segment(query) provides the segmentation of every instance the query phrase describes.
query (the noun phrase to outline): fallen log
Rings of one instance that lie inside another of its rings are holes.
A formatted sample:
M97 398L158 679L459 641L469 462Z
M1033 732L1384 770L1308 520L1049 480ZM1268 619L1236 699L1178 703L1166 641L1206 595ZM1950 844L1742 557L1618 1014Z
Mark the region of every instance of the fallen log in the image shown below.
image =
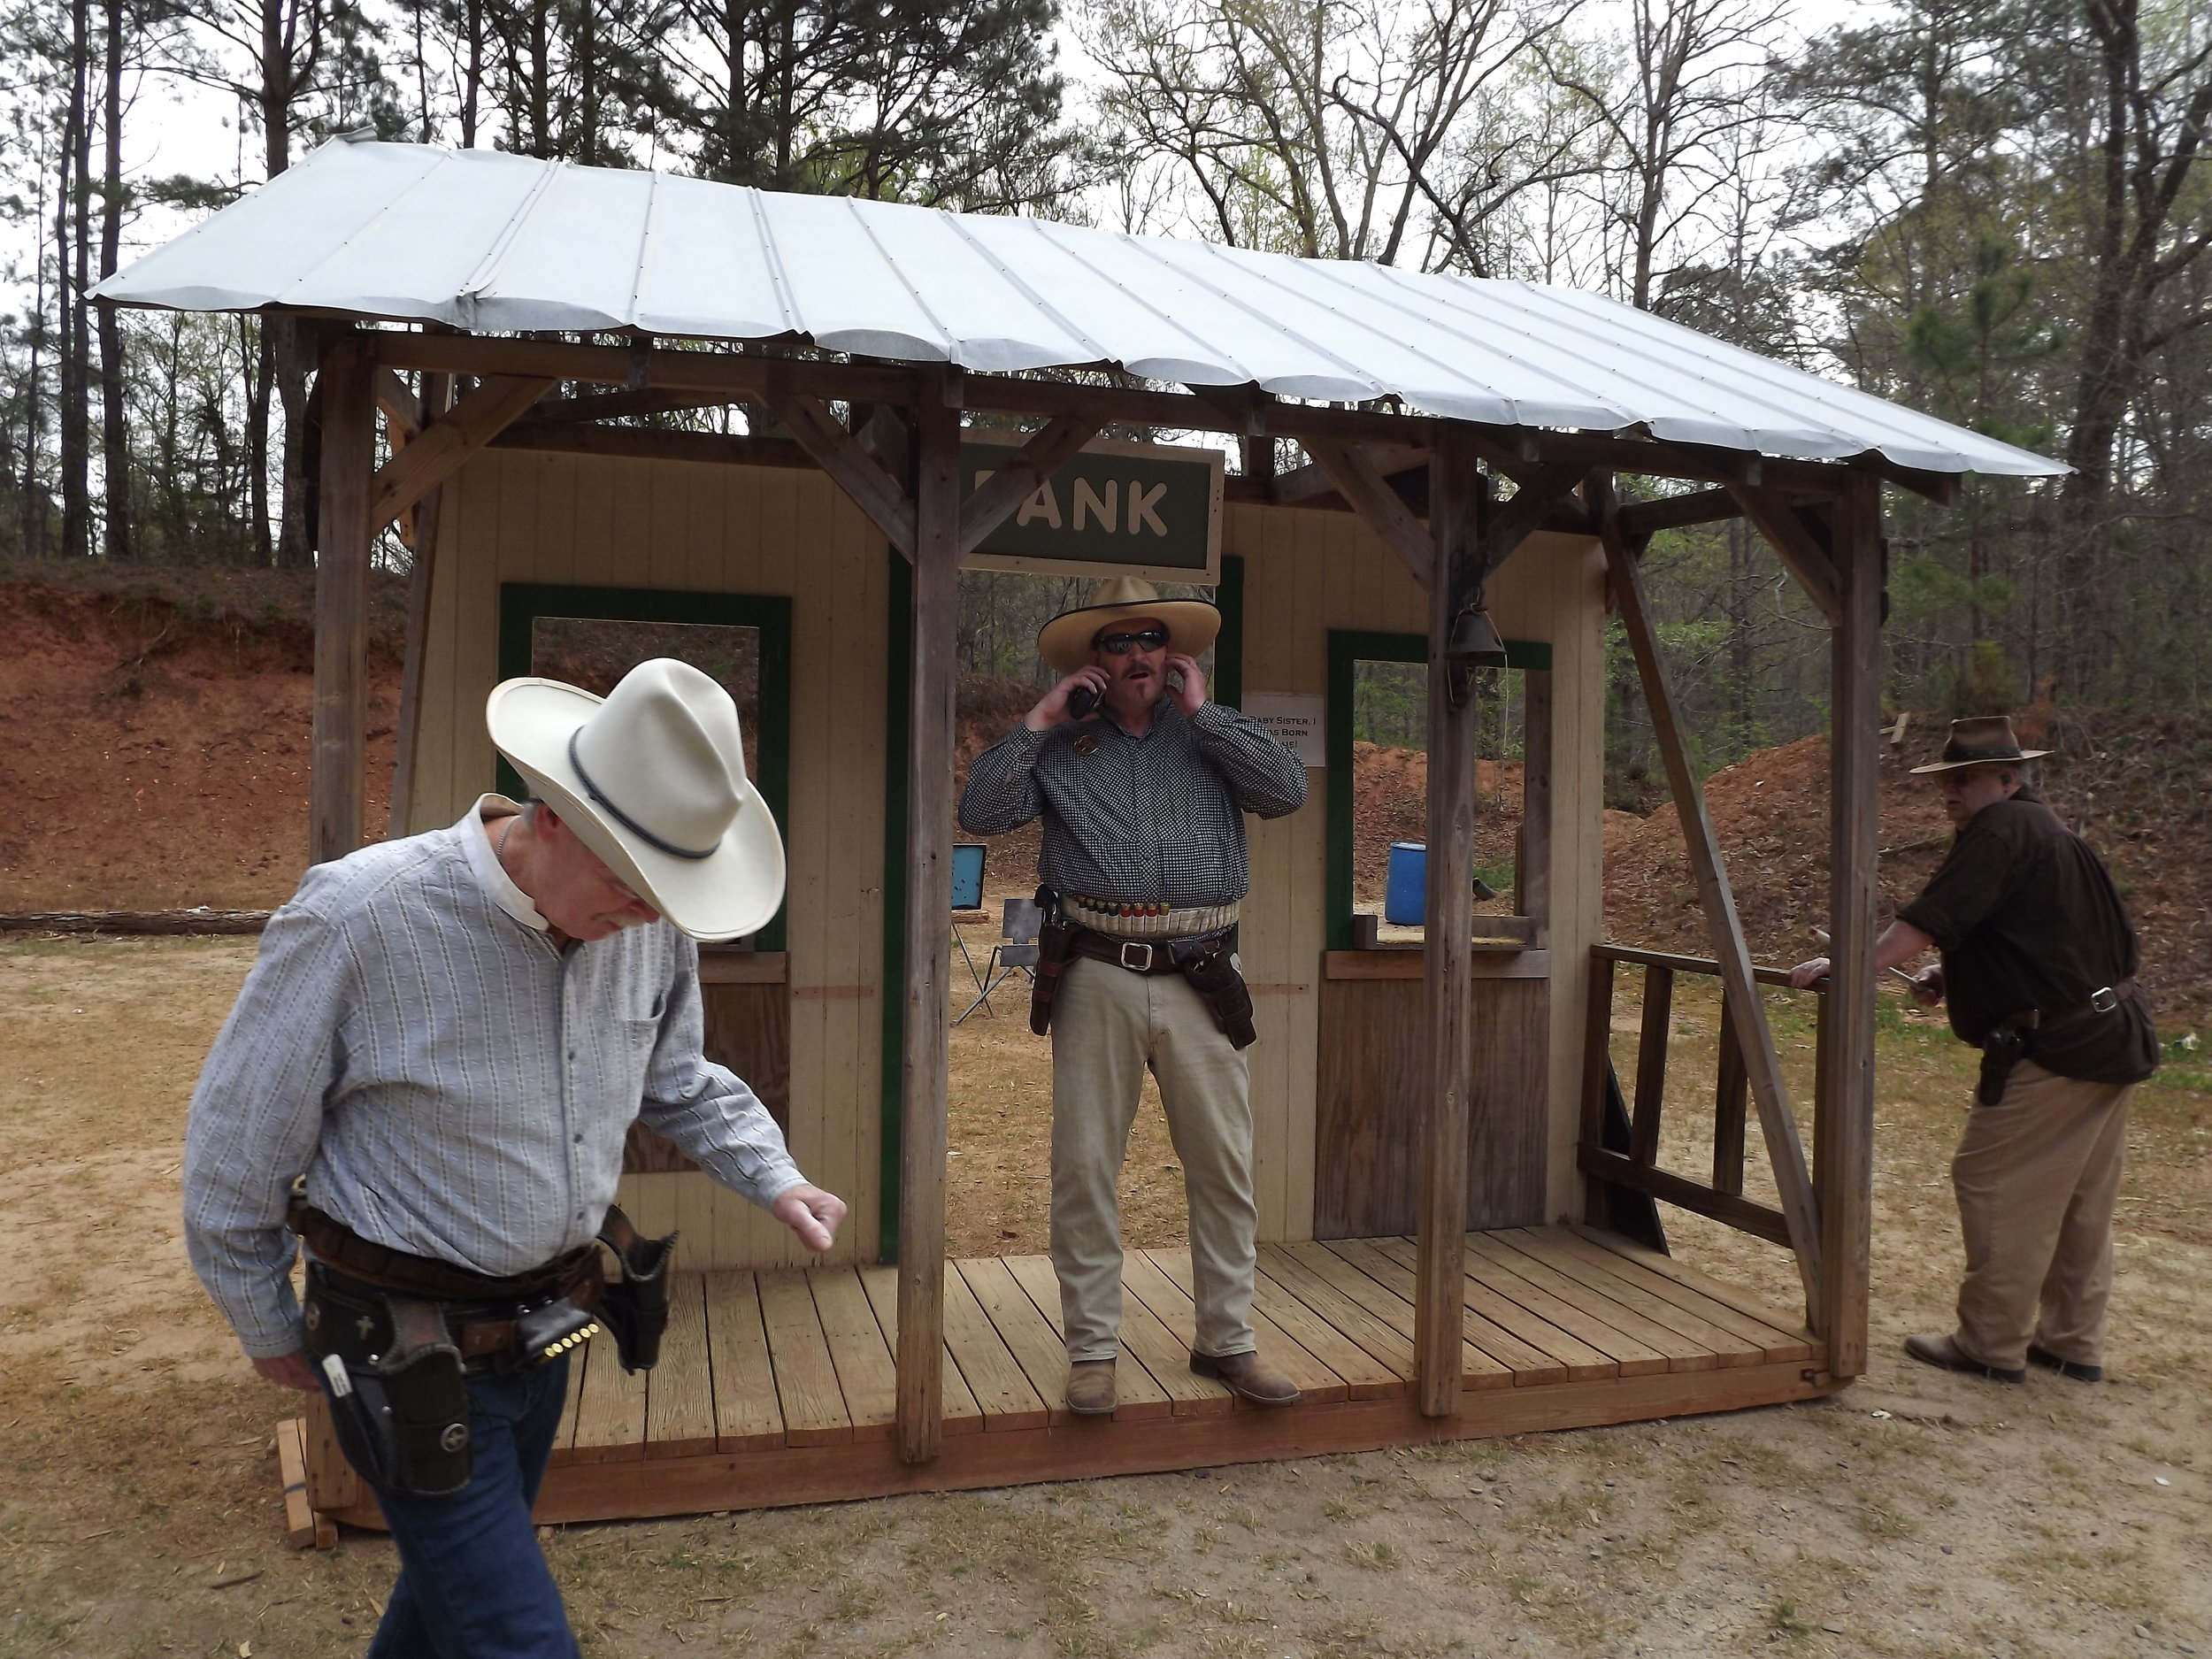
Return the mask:
M265 910L218 910L201 907L193 909L141 911L76 911L0 912L0 933L27 933L114 936L238 934L257 933L264 929L272 912Z

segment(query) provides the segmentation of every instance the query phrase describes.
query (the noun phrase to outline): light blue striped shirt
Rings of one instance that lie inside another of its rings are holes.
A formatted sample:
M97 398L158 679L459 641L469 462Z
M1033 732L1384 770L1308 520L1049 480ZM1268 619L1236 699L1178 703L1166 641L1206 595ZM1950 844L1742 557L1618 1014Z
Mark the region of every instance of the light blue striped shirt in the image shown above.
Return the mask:
M703 1021L695 942L664 921L559 950L541 918L494 857L484 822L513 808L488 795L452 828L373 847L310 870L293 900L272 917L255 965L205 1064L192 1101L183 1172L185 1237L193 1268L251 1356L274 1357L300 1347L299 1310L289 1280L296 1240L282 1225L293 1178L305 1171L309 1202L375 1242L499 1277L525 1271L594 1238L616 1193L628 1125L641 1116L726 1186L764 1205L803 1180L769 1112L744 1083L703 1056Z

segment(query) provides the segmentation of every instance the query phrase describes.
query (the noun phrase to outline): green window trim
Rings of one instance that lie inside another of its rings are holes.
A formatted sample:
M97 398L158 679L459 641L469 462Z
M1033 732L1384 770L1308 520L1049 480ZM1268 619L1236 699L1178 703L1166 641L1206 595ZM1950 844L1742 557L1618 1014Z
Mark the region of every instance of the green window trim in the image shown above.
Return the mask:
M1326 948L1334 951L1352 949L1354 833L1354 791L1352 773L1353 710L1356 664L1361 660L1425 664L1429 657L1426 634L1331 629L1327 637L1327 682L1325 719L1325 899L1326 909ZM1552 666L1552 646L1548 642L1505 640L1508 668L1548 672Z
M757 776L753 780L788 843L792 603L788 597L644 588L511 582L501 585L498 635L498 674L502 680L532 673L533 624L540 618L752 627L759 635L757 733ZM786 949L786 918L782 909L755 937L756 948L765 952ZM518 799L527 787L503 757L497 762L495 787Z

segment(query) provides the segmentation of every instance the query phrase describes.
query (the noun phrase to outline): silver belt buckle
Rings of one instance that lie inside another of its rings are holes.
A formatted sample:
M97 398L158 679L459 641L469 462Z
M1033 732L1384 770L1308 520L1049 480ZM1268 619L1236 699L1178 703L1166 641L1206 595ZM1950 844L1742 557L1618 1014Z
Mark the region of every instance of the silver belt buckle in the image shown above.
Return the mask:
M2089 1006L2098 1013L2113 1011L2119 1004L2119 995L2112 987L2101 987L2093 993L2089 1000Z
M1150 972L1153 964L1155 949L1150 942L1139 941L1126 941L1120 945L1119 965L1127 970L1139 972ZM1141 962L1132 960L1132 951L1142 951L1143 956Z

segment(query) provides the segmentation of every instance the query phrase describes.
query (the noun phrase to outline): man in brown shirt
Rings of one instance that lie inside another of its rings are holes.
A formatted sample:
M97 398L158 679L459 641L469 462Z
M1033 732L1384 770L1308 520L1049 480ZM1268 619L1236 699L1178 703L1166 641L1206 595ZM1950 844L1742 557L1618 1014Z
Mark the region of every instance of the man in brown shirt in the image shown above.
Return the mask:
M2049 751L2022 751L2004 716L1955 721L1941 761L1914 771L1939 777L1956 840L1932 879L1876 942L1876 972L1888 972L1932 947L1941 962L1914 977L1915 997L1928 1007L1947 999L1955 1034L1985 1051L1980 1085L1952 1168L1967 1258L1955 1333L1909 1337L1905 1351L1922 1362L2009 1383L2024 1382L2030 1362L2084 1382L2101 1379L2112 1268L2112 1231L2133 1086L2155 1071L2159 1050L2147 1005L2133 980L2139 956L2131 921L2102 863L2024 780L2024 763ZM1801 988L1827 974L1824 956L1798 965L1791 980Z

